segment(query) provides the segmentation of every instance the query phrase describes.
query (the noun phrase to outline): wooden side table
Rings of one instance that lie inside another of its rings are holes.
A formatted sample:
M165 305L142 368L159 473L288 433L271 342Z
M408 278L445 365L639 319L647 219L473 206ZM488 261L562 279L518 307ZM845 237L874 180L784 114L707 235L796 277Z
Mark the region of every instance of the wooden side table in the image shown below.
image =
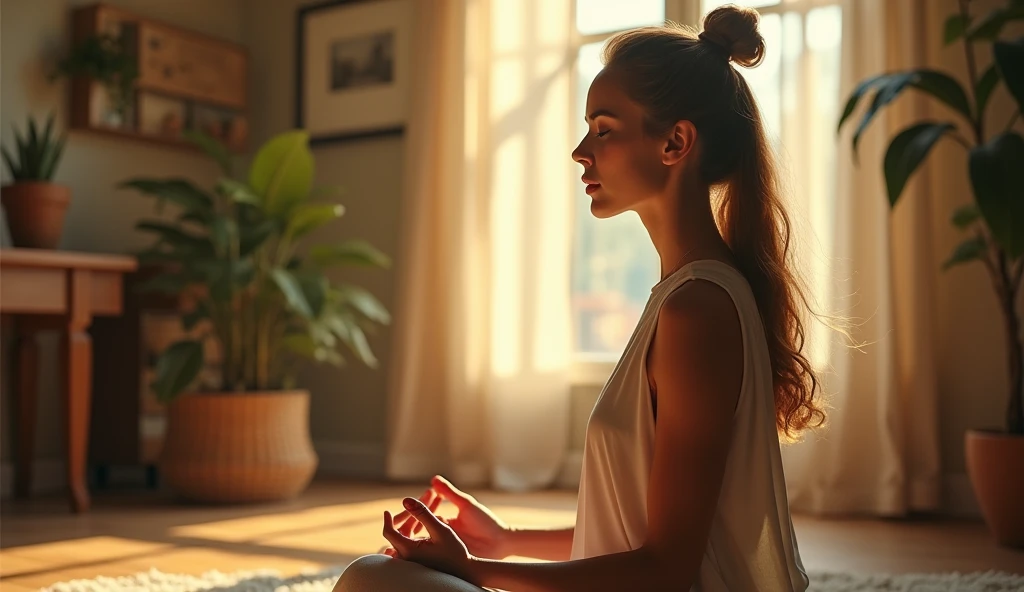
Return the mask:
M71 509L77 513L88 510L90 502L86 481L86 467L91 407L92 345L88 330L94 316L121 314L123 307L123 274L137 269L137 261L132 257L74 252L27 249L0 249L0 313L4 318L16 317L17 384L15 388L18 401L15 495L26 498L30 490L37 401L36 379L38 356L36 337L37 331L57 329L61 332L60 361L66 405L67 476Z

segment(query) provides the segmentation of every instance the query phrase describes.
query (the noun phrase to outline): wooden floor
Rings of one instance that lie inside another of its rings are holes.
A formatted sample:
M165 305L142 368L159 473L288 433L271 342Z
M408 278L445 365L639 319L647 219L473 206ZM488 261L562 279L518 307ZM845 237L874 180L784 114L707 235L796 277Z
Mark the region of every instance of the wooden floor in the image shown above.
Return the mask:
M167 572L199 574L207 570L276 569L287 575L345 563L361 555L376 551L385 542L380 534L383 510L398 510L401 496L420 493L415 487L376 484L320 481L298 500L279 504L243 507L212 507L185 505L159 493L103 493L96 495L92 512L82 516L70 515L61 498L0 502L0 590L15 592L78 578L127 575L154 568ZM878 520L822 520L796 516L795 521L802 556L807 569L900 572L976 571L999 570L1024 574L1024 551L1012 551L994 546L981 522L949 520L882 521ZM476 491L476 495L510 523L525 525L572 524L576 494L558 491L523 495ZM452 508L442 505L441 514L451 514Z

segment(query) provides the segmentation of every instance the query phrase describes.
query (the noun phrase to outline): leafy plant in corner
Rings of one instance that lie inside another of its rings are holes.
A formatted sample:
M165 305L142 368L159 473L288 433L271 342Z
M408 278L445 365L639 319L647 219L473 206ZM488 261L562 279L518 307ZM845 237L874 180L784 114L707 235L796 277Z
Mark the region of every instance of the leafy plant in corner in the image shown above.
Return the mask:
M198 132L189 132L185 135L219 163L225 175L209 192L182 178L127 180L122 186L156 197L158 204L173 203L178 214L174 220L145 220L136 225L139 230L155 235L155 243L139 253L140 264L166 267L139 289L172 295L189 294L196 304L180 318L185 331L202 331L199 337L176 342L159 355L153 387L161 401L170 401L193 384L204 362L204 343L215 342L221 353L221 382L223 392L248 392L291 388L294 383L294 363L301 356L336 365L344 363L343 347L360 361L374 368L377 362L365 333L390 322L388 311L371 293L353 284L331 281L327 270L338 265L390 267L390 259L364 240L351 239L331 244L316 244L301 252L299 242L316 229L343 216L344 206L316 197L334 193L333 188L312 189L314 165L306 131L296 130L274 137L259 149L244 180L231 178L232 161L224 145Z
M52 112L48 117L45 127L40 134L34 118L29 118L27 136L23 137L15 127L14 132L16 153L12 155L5 146L1 148L3 159L13 182L30 181L51 182L62 154L66 139L64 135L56 137L53 131L54 116Z
M989 272L1003 315L1007 346L1009 382L1006 428L1010 434L1024 434L1024 349L1020 335L1021 320L1014 305L1024 272L1024 137L1014 129L1024 107L1024 37L1005 41L998 38L1007 23L1024 19L1024 0L1009 0L1006 5L977 20L969 12L970 0L959 0L959 12L949 17L945 24L945 44L962 43L966 58L969 86L967 90L949 74L928 68L880 74L862 81L850 95L838 125L840 131L862 99L873 93L873 97L851 139L855 155L861 136L876 115L908 88L916 89L947 105L960 117L955 121L924 121L911 125L894 136L887 149L883 166L890 205L894 208L907 182L938 141L946 137L964 146L974 200L954 212L950 221L969 235L945 262L943 269L971 261L980 261ZM1002 82L1016 102L1014 113L1004 128L993 131L986 129L985 111L994 92ZM974 51L982 46L992 53L993 64L979 74Z
M67 57L60 61L52 78L62 75L70 77L82 76L93 79L101 83L107 92L113 111L123 117L130 103L134 84L139 75L136 57L129 51L121 38L107 34L95 34L86 38L73 48Z

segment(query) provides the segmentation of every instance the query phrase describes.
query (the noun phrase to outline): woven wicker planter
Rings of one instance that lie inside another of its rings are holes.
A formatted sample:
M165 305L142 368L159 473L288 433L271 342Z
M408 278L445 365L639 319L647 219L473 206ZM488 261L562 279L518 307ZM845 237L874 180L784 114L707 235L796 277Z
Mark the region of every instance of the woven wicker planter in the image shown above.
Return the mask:
M309 434L309 393L305 391L280 391L240 394L198 394L179 397L168 406L167 429L160 459L160 475L179 496L195 501L219 503L259 502L289 499L301 493L310 483L318 462Z

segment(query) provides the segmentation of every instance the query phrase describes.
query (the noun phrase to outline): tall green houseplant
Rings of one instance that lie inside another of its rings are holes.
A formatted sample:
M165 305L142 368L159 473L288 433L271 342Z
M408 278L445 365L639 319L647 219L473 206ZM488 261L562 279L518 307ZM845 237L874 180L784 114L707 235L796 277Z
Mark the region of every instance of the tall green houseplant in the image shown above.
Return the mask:
M852 137L854 151L873 118L907 89L916 89L952 108L959 117L953 121L922 121L909 126L893 137L886 151L883 166L889 201L894 208L907 182L940 139L952 140L964 146L973 196L972 202L954 211L950 222L968 235L945 262L944 269L975 260L984 265L992 281L1003 315L1008 359L1009 387L1004 427L1011 434L1024 435L1024 348L1020 336L1021 320L1015 306L1024 270L1024 138L1018 130L1024 99L1024 37L1011 40L999 39L1006 24L1024 19L1024 0L1010 0L1003 6L976 20L970 13L970 0L960 0L959 11L945 22L945 43L962 43L968 70L967 90L948 73L927 68L881 74L862 81L850 95L839 123L839 130L849 121L861 100L873 95ZM1017 103L1014 114L1002 128L987 129L985 115L992 93L1003 83ZM994 62L983 72L978 71L976 51L990 51Z
M204 362L204 343L214 341L222 352L221 379L222 391L239 393L292 388L296 355L331 364L342 364L349 355L373 367L377 362L365 334L391 321L387 310L368 290L350 283L332 281L327 274L330 267L348 265L387 268L390 259L361 238L300 248L300 244L312 231L343 216L343 206L324 199L336 193L335 188L313 188L314 164L306 131L298 130L279 134L260 148L243 180L232 177L232 161L225 147L207 136L192 132L188 137L219 163L225 176L210 190L203 190L186 179L130 179L122 185L176 206L176 218L141 221L136 228L156 236L153 244L139 254L140 263L160 265L167 269L140 288L173 295L188 293L196 298L196 307L181 317L183 328L189 332L200 323L209 328L204 339L186 339L169 346L158 359L153 387L161 401L170 401L194 384Z

